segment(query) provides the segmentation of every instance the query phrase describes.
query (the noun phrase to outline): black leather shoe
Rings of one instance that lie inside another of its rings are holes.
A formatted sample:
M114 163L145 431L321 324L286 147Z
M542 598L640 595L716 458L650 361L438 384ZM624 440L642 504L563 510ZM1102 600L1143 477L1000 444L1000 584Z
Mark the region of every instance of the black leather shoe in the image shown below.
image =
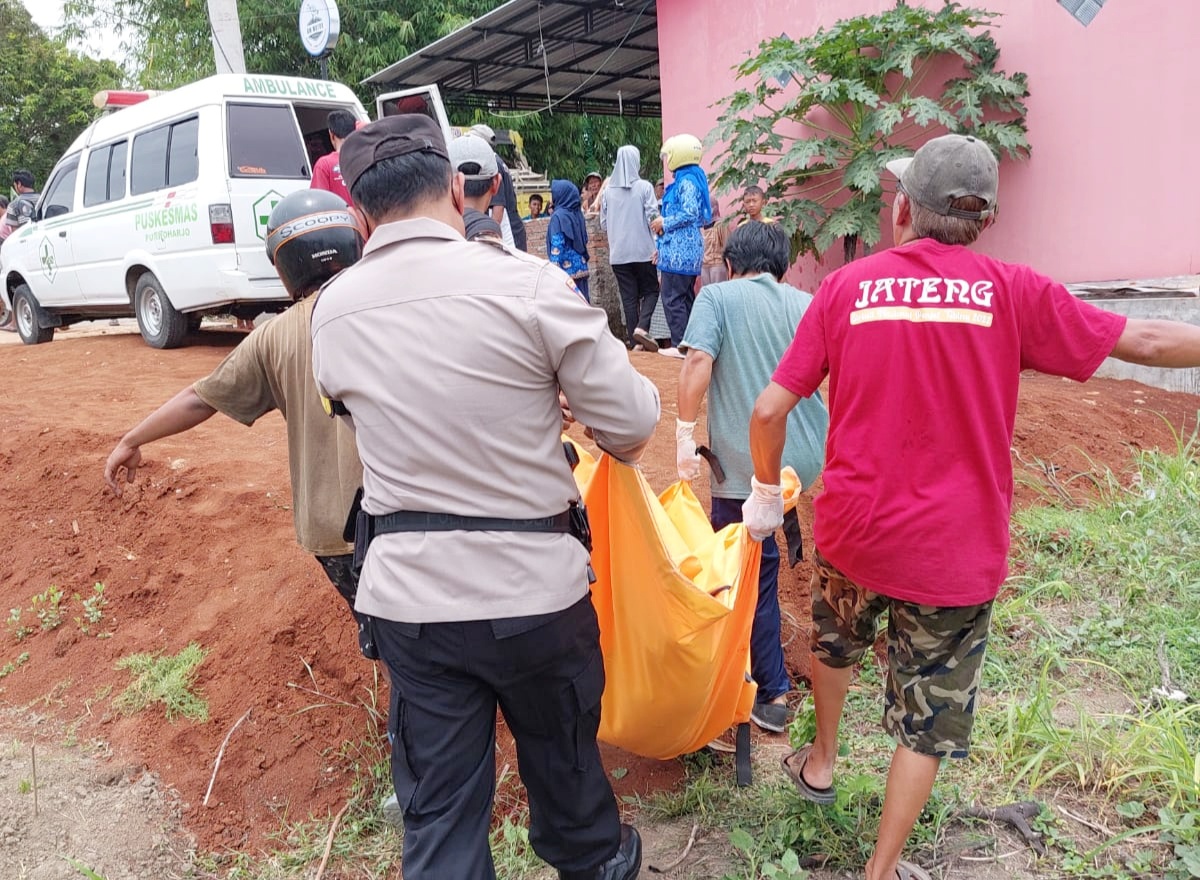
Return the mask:
M559 880L635 880L639 874L642 855L642 846L640 837L636 829L629 825L622 824L620 844L616 854L599 867L586 871L559 872Z

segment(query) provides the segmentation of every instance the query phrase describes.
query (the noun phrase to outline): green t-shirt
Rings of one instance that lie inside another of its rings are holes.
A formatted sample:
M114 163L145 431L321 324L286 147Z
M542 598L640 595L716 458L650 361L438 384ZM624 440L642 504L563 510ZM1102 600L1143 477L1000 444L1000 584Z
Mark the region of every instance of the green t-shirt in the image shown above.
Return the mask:
M755 401L767 386L813 296L777 281L769 273L703 286L694 304L682 345L702 351L715 358L708 393L708 444L727 474L724 484L711 483L713 497L740 499L749 497L753 467L749 446L749 425ZM789 416L782 465L794 467L805 489L822 473L829 414L819 393L800 401Z

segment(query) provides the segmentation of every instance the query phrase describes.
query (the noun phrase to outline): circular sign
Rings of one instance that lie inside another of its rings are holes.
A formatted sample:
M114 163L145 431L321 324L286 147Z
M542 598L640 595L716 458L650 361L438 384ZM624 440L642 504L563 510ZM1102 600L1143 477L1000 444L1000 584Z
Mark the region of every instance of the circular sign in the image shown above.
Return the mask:
M332 52L338 41L340 34L340 17L336 0L302 0L299 15L299 31L302 43L305 49L311 56L320 57Z

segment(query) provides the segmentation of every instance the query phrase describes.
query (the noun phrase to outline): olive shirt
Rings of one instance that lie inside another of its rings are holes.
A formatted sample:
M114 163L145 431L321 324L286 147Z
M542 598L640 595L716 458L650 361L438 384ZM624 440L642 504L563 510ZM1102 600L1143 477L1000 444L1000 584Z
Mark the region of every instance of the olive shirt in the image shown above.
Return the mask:
M375 515L404 511L516 519L542 518L564 512L580 495L561 445L560 387L579 422L591 426L597 444L620 457L634 458L650 439L660 412L655 385L634 370L624 345L609 332L606 312L585 303L566 274L546 261L497 244L468 242L452 227L427 217L384 223L369 238L362 259L324 287L313 317L313 362L319 391L349 409L364 467L363 510ZM373 540L362 571L356 602L358 612L403 623L491 620L547 614L566 609L587 595L587 551L568 533L487 531L383 533Z
M352 430L340 420L331 419L324 410L313 380L310 328L314 297L308 297L253 331L205 378L193 384L193 391L207 404L242 424L250 425L270 411L278 408L286 423L294 521L298 542L306 551L318 556L342 555L352 551L342 538L346 517L363 477Z

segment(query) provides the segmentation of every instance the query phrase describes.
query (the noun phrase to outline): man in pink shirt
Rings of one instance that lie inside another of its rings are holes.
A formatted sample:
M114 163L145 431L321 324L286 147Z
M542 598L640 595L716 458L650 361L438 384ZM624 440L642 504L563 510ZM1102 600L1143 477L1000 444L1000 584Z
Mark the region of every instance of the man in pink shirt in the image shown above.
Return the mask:
M969 136L948 135L930 140L911 158L888 163L899 180L892 218L895 247L849 264L826 277L772 379L755 404L749 435L756 476L742 516L754 538L772 535L783 519L778 474L788 412L828 377L829 426L823 494L815 500L812 654L812 680L817 729L815 740L785 757L784 768L803 796L817 803L833 804L837 732L854 665L874 643L879 616L889 614L884 727L896 740L877 843L866 868L867 880L929 878L924 869L900 859L903 846L930 794L942 759L966 757L993 600L1006 577L1013 478L1010 452L1021 371L1028 368L1084 382L1108 356L1140 364L1170 367L1200 366L1200 327L1175 322L1128 319L1080 301L1059 284L1025 266L1001 262L967 248L995 218L999 169L989 146Z
M310 188L327 190L338 195L348 204L352 204L351 196L344 182L340 166L340 151L343 141L356 129L357 121L353 114L345 110L333 110L328 115L328 129L334 151L319 158L313 168Z

